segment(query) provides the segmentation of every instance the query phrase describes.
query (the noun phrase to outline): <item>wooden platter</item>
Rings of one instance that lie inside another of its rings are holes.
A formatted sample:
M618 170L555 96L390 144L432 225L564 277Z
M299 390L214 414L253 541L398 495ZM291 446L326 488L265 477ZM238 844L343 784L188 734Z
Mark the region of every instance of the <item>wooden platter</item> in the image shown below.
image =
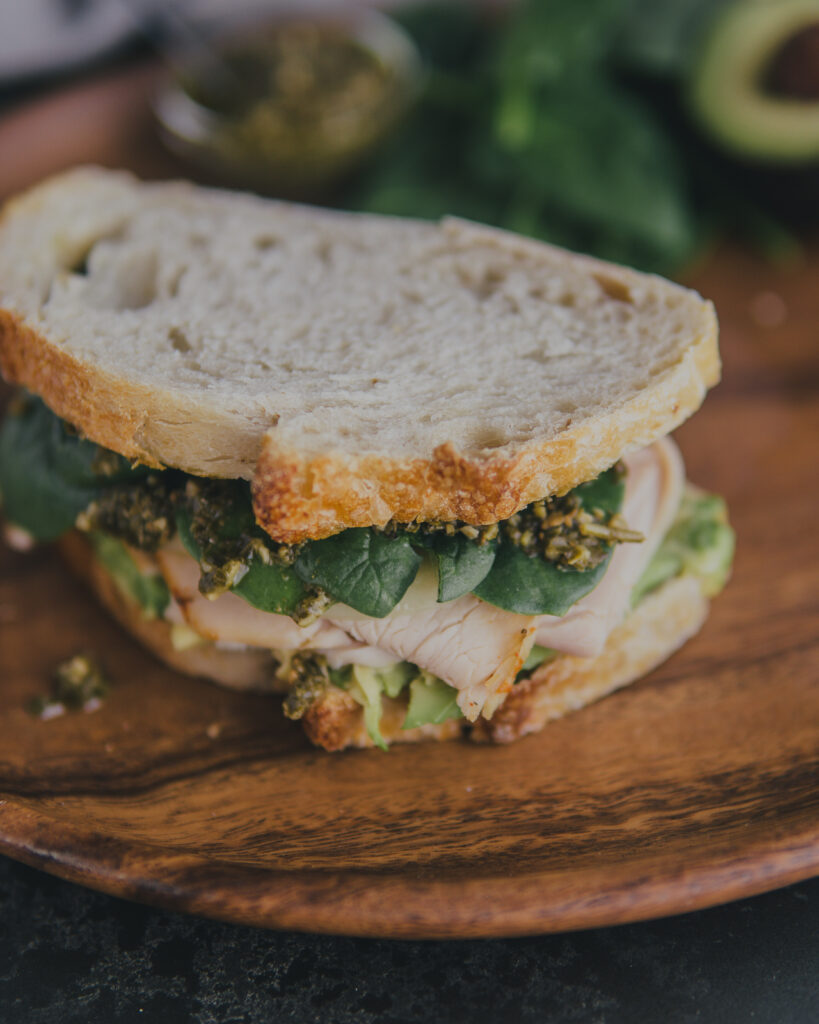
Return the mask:
M489 748L456 743L328 756L309 747L296 727L282 719L275 699L235 694L162 668L117 628L46 548L29 555L0 552L0 851L56 874L114 894L243 923L359 935L429 937L511 935L595 926L675 913L767 890L819 873L819 560L817 444L819 437L819 248L798 268L777 272L742 251L720 251L691 281L716 302L722 323L725 381L678 435L693 480L728 496L739 544L734 577L699 636L648 679L511 747ZM98 654L116 683L100 711L41 722L23 710L27 700L41 693L56 663L81 649ZM151 79L139 68L122 94L136 110ZM80 158L116 163L117 150L100 153L88 138ZM132 164L133 141L121 145L121 163ZM50 113L42 103L25 116L43 118ZM9 141L9 120L0 124L0 144Z

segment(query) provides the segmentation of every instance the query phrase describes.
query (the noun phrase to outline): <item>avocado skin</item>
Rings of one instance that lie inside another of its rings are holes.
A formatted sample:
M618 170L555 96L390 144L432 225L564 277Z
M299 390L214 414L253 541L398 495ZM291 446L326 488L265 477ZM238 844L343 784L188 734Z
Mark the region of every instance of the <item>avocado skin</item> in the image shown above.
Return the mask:
M806 205L816 211L819 162L819 92L811 63L819 34L819 0L737 0L714 18L703 33L689 63L685 90L689 113L712 143L734 161L737 172L746 174L755 165L765 170L759 174L757 186L787 193L784 197L768 196L781 211L798 218Z

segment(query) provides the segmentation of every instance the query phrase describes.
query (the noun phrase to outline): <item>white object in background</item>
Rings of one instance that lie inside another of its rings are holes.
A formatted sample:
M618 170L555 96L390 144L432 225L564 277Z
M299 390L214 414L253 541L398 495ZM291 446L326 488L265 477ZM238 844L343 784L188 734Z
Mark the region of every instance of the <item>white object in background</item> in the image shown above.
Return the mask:
M71 69L100 56L139 32L138 18L153 5L177 7L180 16L205 28L265 12L313 13L372 5L390 6L377 0L0 0L0 86L7 86L16 80Z
M115 0L0 0L0 84L7 85L13 80L65 69L82 63L112 48L134 32L134 23L127 10Z

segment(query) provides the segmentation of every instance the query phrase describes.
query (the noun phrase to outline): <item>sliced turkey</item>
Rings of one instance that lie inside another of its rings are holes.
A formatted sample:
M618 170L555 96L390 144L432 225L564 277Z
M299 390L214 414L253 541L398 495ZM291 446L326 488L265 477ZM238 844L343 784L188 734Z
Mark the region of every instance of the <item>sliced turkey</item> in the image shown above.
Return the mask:
M618 545L613 554L608 569L597 587L574 605L564 616L541 616L537 619L536 641L539 645L574 655L592 657L601 652L610 633L623 618L629 607L631 592L672 523L680 503L685 477L682 457L675 443L666 438L625 458L627 467L626 490L622 512L629 527L643 533L644 542Z
M179 542L175 542L158 551L155 557L171 593L180 607L188 625L206 639L225 644L238 644L269 649L290 650L306 648L320 634L322 648L349 645L350 640L346 633L321 619L305 627L298 626L289 616L260 611L235 594L225 593L212 600L202 595L198 589L200 570L198 564L185 550Z
M466 595L454 601L430 606L405 615L391 615L381 619L364 619L344 622L344 627L351 636L369 646L389 652L398 661L409 661L432 673L459 690L458 704L467 719L474 721L483 710L488 715L510 689L534 641L535 619L496 608L471 595ZM332 619L332 608L326 616Z

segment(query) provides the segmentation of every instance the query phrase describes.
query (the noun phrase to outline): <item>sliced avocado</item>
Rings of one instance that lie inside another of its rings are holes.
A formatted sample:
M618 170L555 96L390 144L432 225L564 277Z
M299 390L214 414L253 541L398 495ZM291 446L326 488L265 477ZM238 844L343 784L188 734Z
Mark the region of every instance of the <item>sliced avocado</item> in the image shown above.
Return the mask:
M713 598L722 590L730 574L735 546L735 535L728 521L726 504L721 497L703 492L688 484L674 523L634 588L631 597L632 607L636 606L642 598L670 579L683 575L699 577L704 595Z
M457 703L458 691L427 672L422 672L410 683L410 698L407 714L402 727L405 731L428 724L440 724L450 719L464 717Z
M124 543L118 539L92 530L87 535L97 558L112 578L116 586L127 599L139 605L145 619L162 618L170 600L170 593L163 577L158 573L145 573L141 571Z
M718 144L738 155L763 162L797 165L819 162L819 0L738 0L714 20L702 41L698 59L694 61L689 86L690 105L695 117Z

